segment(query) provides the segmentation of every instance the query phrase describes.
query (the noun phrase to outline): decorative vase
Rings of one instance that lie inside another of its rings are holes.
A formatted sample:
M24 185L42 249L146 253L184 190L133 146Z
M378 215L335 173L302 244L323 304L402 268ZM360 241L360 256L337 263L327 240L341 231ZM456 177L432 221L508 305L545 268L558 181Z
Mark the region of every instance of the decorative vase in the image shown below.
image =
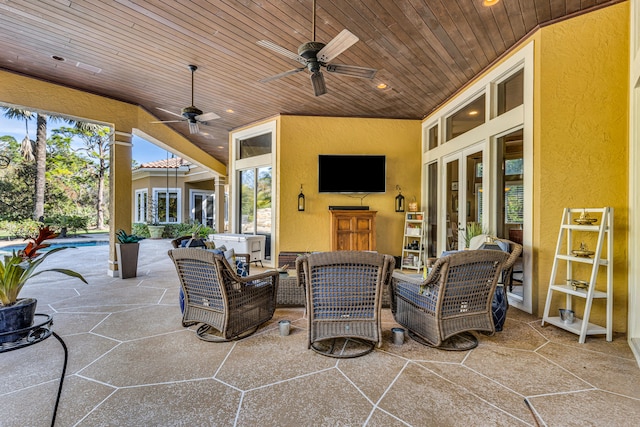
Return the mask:
M124 244L116 243L116 250L118 262L118 267L121 279L136 277L137 273L137 267L139 247L139 243L126 243Z
M28 335L29 331L13 334L3 334L11 331L15 331L30 327L33 323L37 302L35 298L23 298L18 300L15 304L5 307L0 307L0 343L11 342L15 342Z
M150 238L153 239L161 239L165 227L162 225L148 225L148 229L150 234Z
M495 331L499 332L502 331L503 327L505 321L508 308L508 301L506 293L503 285L497 285L492 302L492 313Z

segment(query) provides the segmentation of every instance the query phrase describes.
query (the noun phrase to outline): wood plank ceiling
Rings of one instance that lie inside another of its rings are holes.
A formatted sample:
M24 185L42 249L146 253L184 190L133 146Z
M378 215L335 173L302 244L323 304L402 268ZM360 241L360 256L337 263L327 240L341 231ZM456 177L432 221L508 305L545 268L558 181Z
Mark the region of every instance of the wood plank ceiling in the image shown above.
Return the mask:
M141 105L161 120L177 119L157 107L176 112L191 104L191 79L188 63L200 67L195 75L195 106L206 112L214 112L222 118L210 122L209 131L215 139L189 134L186 122L169 125L224 163L228 163L228 132L234 128L278 114L420 119L442 103L534 29L551 22L619 2L610 0L501 0L496 6L484 7L481 0L316 0L316 40L327 43L345 27L361 40L340 55L334 62L378 69L373 81L325 73L328 94L315 98L307 71L264 83L258 80L298 67L299 63L257 45L258 40L269 40L295 53L300 44L312 40L312 0L0 0L0 68ZM389 86L382 90L375 86L383 82ZM56 62L54 55L65 59Z

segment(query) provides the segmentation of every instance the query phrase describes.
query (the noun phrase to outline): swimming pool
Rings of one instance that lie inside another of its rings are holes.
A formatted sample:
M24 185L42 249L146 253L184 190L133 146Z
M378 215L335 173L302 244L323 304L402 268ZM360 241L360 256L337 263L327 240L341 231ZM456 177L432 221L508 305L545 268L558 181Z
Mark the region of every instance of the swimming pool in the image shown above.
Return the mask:
M59 242L51 243L49 247L41 251L46 251L52 249L62 247L72 248L94 246L104 246L110 243L107 241L73 241L69 242ZM6 253L10 254L14 251L22 249L26 246L26 241L25 244L4 246L5 247L0 247L0 253Z

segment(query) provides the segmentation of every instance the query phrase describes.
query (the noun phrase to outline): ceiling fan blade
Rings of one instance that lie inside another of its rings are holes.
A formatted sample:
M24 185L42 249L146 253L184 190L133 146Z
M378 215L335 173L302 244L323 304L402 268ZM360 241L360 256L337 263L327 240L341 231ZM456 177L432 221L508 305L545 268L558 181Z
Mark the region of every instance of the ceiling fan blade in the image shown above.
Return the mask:
M212 112L208 112L197 116L195 116L195 119L200 122L205 122L221 118L216 114Z
M336 64L328 64L326 67L327 72L345 75L348 76L367 79L372 79L375 75L377 71L376 69L369 68L350 65Z
M318 72L314 73L310 76L314 91L315 96L319 96L324 94L328 92L327 91L324 78L322 72L318 71Z
M304 65L306 65L307 61L306 59L297 54L274 43L266 40L261 40L256 43L260 46L267 48L271 50L284 56L299 62Z
M299 72L305 70L305 67L300 68L291 70L275 75L259 80L261 83L265 83L274 80L294 74Z
M199 133L199 129L198 124L196 121L189 121L189 133L192 134L197 134Z
M175 116L182 117L181 114L176 113L160 107L158 107L156 108L167 113Z
M359 38L346 29L344 29L321 49L317 54L317 58L320 62L327 63L336 57L358 41L359 41Z
M161 121L153 121L149 123L156 123L154 124L161 123L180 123L185 121L184 118L183 120L179 120Z

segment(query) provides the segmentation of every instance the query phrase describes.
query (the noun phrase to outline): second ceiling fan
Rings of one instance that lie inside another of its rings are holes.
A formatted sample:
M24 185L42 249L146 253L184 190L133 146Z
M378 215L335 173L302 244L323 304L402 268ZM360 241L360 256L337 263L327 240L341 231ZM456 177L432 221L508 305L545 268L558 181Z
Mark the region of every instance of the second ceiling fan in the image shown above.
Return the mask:
M274 43L266 40L259 40L257 44L301 63L304 66L259 80L263 82L267 82L300 72L306 69L310 71L310 76L315 96L319 96L328 92L327 91L321 68L325 68L327 72L368 79L375 77L376 69L350 65L328 63L358 41L358 37L346 29L342 30L338 35L326 44L315 41L315 22L316 0L313 0L312 31L313 41L307 42L299 46L297 54Z
M199 134L208 137L210 137L209 133L200 131L199 124L205 124L209 121L220 118L221 117L212 112L205 113L194 105L194 74L198 67L194 65L189 65L188 67L191 71L191 105L182 109L180 114L171 111L163 108L157 107L160 110L182 118L181 120L157 121L151 123L169 123L188 122L190 134Z

